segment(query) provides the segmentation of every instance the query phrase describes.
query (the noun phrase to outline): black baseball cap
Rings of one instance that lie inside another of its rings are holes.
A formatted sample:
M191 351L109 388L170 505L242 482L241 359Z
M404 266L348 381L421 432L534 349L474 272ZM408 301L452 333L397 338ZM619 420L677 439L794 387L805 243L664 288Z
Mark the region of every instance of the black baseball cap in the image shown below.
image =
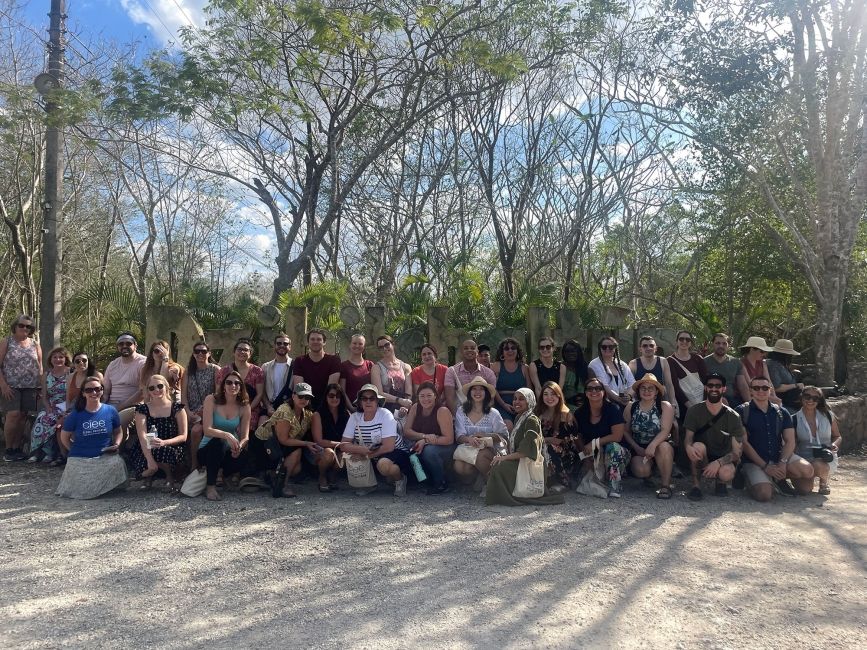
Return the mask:
M713 373L708 374L704 382L706 386L708 382L712 380L717 380L721 382L723 386L727 386L727 381L725 377L719 373L715 372L711 372Z

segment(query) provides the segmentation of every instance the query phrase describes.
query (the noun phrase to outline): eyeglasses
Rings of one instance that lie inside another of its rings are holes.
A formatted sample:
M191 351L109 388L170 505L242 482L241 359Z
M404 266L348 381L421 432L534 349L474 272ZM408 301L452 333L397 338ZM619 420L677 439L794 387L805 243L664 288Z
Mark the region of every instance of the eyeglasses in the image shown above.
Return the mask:
M209 352L209 348L202 348L194 350L194 354L198 355L202 354L206 354Z
M801 398L803 402L804 401L817 402L821 399L818 395L806 394L802 394Z
M692 342L693 339L690 337L678 337L677 341L678 340L680 342Z
M235 352L237 352L249 354L251 353L251 349L249 348L236 348Z
M375 396L371 396L367 395L369 396L363 396L359 397L359 400L363 402L376 401L379 399Z
M154 391L163 391L165 387L165 385L160 383L161 384L150 385L147 387L149 391L153 392Z
M88 360L87 358L78 358L74 360L75 365L76 364L85 364L89 361Z
M17 323L16 326L18 328L25 328L29 330L29 331L33 331L35 327L31 324L21 323Z
M750 386L751 390L758 392L762 392L769 391L771 387L768 385L759 385L755 386Z
M585 392L600 392L604 390L603 387L599 386L590 386L585 388Z
M224 382L225 387L226 386L232 386L239 387L241 384L241 382L234 380L228 380Z
M604 344L600 346L600 349L605 350L616 350L618 346L614 345L608 344Z
M718 389L722 389L724 385L717 383L714 383L710 384L706 384L706 388L710 390Z
M83 389L83 392L87 394L97 394L103 391L103 387L99 386L90 386L92 387L87 387Z
M340 398L340 395L337 393L329 393L325 396L329 399L333 399Z
M539 345L539 349L541 350L545 350L552 349L553 347L553 345L548 344L546 345Z
M387 349L391 347L391 343L384 343L386 344L378 345L377 344L377 348L381 350Z

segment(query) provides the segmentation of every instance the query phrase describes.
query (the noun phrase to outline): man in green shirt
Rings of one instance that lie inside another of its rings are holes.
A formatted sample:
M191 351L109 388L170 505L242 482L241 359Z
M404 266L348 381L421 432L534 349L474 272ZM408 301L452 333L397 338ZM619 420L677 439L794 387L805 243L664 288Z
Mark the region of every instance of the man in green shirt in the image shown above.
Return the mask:
M687 495L690 500L701 500L703 496L700 486L699 469L703 466L702 476L716 479L715 495L720 496L728 496L726 484L734 478L737 464L740 458L744 431L741 419L737 412L721 402L726 386L726 378L718 373L710 373L705 380L706 400L690 407L687 411L684 423L685 433L685 450L691 463L693 486Z

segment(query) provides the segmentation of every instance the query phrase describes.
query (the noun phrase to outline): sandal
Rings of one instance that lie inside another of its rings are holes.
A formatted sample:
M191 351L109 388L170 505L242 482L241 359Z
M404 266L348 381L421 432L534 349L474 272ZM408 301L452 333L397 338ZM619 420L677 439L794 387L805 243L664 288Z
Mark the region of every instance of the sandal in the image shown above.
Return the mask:
M332 489L330 485L324 485L320 484L318 487L320 493L328 493L332 491Z
M670 486L662 486L657 490L656 495L657 499L662 499L667 500L672 497L672 490Z
M829 495L831 492L831 490L827 483L822 484L821 482L818 489L818 494L823 495Z

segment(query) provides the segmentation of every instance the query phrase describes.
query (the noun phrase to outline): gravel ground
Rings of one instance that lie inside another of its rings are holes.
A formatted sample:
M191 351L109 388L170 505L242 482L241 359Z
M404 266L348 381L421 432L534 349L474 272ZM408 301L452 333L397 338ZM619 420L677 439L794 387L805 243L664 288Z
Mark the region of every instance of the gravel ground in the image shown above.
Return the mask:
M753 504L742 492L693 504L680 494L670 501L658 501L637 482L627 482L622 500L601 500L570 494L564 506L487 509L478 497L462 492L432 498L415 491L399 500L386 491L358 499L347 490L321 495L311 481L299 486L300 498L273 500L269 495L228 493L221 504L135 489L83 503L54 497L61 470L0 462L0 643L4 648L96 647L342 647L369 648L443 647L863 648L867 646L867 494L867 459L844 457L830 497L778 498L771 504Z

